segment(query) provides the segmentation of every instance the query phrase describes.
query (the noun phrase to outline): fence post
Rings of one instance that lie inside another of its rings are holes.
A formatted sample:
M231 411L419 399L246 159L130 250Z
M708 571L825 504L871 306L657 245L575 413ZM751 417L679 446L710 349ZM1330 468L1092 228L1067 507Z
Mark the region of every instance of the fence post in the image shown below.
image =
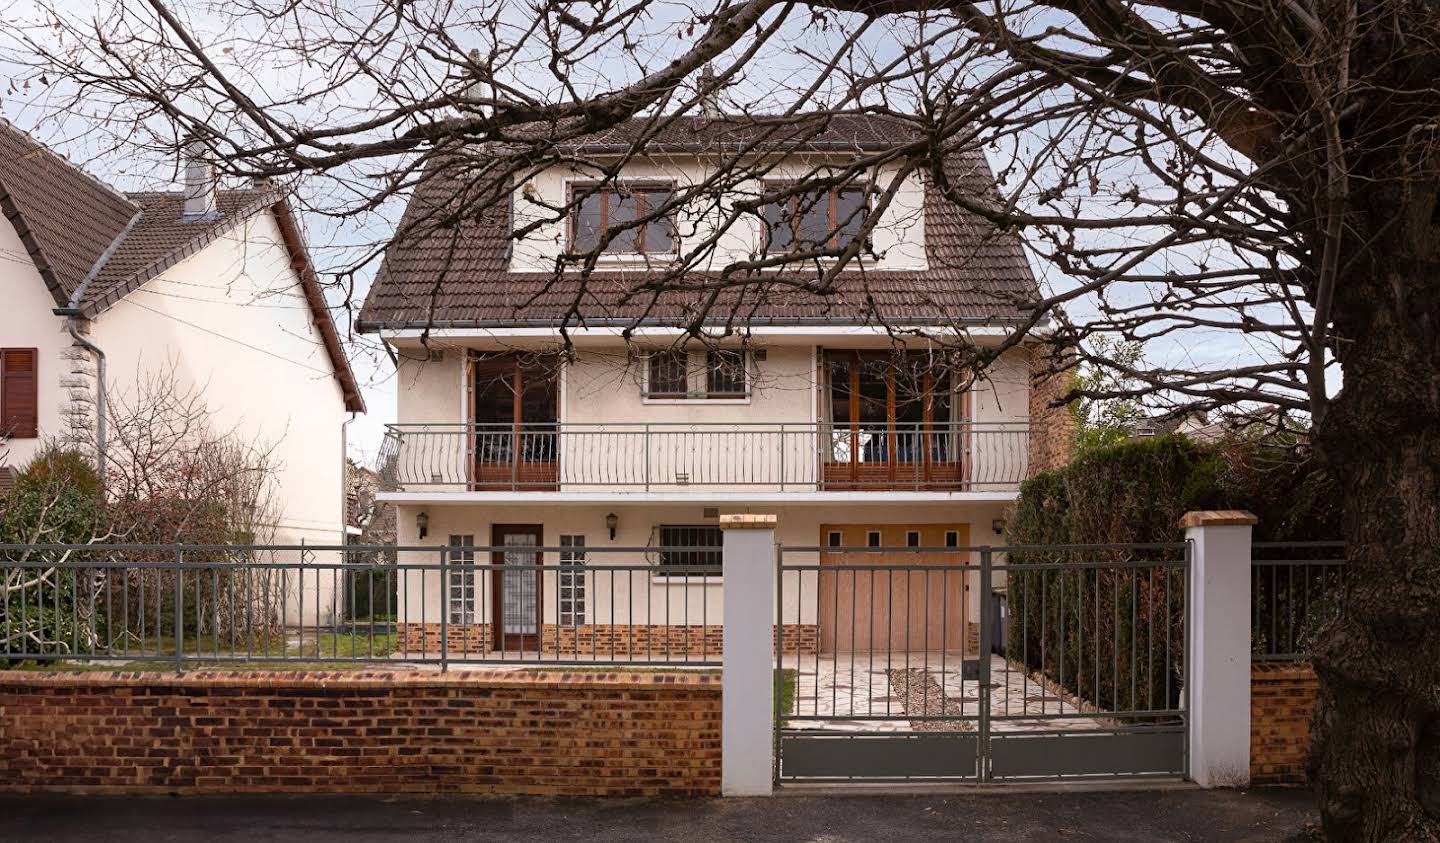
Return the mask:
M177 673L183 673L183 578L182 568L183 556L183 548L176 546L173 562L174 572L174 611L173 630L175 641L175 668ZM157 627L157 639L162 632ZM197 624L197 642L199 630Z
M1186 513L1181 522L1191 547L1187 613L1186 683L1189 777L1203 787L1241 787L1249 783L1250 753L1250 729L1251 533L1257 517L1245 511L1203 511Z
M774 676L773 672L775 584L775 515L732 514L720 518L723 537L722 758L722 796L770 796L773 786Z

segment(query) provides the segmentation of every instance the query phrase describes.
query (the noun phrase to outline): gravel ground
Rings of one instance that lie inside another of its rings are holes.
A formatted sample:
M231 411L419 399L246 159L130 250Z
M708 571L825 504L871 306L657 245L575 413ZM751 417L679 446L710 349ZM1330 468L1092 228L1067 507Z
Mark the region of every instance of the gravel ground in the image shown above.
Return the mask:
M892 690L904 714L914 716L937 716L946 715L959 717L964 714L962 702L952 697L947 697L940 683L926 670L919 668L891 669L887 674ZM971 720L917 720L910 722L914 731L929 732L957 732L974 731L976 726ZM973 706L969 714L973 716L978 713Z

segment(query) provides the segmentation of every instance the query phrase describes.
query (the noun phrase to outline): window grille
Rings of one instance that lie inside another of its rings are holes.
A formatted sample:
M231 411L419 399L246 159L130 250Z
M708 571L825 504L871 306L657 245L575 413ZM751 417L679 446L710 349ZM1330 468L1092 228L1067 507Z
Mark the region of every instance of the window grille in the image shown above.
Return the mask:
M710 397L741 396L747 395L747 377L744 352L736 350L712 350L707 353L707 392Z
M717 525L663 525L659 527L659 558L661 573L665 574L665 568L680 566L713 566L717 568L721 565L723 556L723 532ZM719 576L720 570L709 572L680 571L678 575L709 576Z

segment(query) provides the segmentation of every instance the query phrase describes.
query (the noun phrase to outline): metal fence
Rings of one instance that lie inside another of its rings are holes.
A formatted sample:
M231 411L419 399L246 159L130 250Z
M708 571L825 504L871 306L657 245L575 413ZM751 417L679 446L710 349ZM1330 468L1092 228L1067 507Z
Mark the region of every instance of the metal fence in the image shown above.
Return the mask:
M778 641L777 752L781 779L972 779L986 781L1126 775L1176 776L1183 773L1189 547L1187 543L1003 547L783 548L779 580L780 635L805 624L815 624L816 655L792 654ZM795 561L798 555L814 553L819 561Z
M1254 542L1252 549L1252 631L1252 661L1299 661L1308 658L1315 636L1336 611L1345 572L1345 544L1338 541L1306 542Z
M454 665L537 664L719 665L721 633L720 589L712 587L721 565L658 565L660 558L688 558L715 548L475 546L459 543L452 547L358 548L354 546L0 545L0 662L90 662L118 665L160 663L178 670L199 666L249 664L424 663L446 669Z
M1025 478L1029 443L1027 423L954 422L933 424L689 423L471 425L467 424L389 424L380 457L383 484L390 490L459 487L478 490L540 491L561 488L606 488L681 489L689 487L765 487L781 491L887 489L1011 490Z

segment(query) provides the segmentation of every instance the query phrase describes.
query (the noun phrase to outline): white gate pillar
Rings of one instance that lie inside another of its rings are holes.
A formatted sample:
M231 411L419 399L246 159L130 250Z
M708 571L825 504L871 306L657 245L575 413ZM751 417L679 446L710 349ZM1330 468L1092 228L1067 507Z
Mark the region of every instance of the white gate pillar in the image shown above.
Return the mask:
M770 796L773 788L774 716L773 629L775 622L775 533L776 515L733 514L720 516L723 544L722 796Z
M1249 784L1250 734L1251 532L1258 519L1247 511L1189 511L1180 522L1193 548L1189 576L1189 629L1186 654L1187 676L1189 778L1203 787L1240 787Z

